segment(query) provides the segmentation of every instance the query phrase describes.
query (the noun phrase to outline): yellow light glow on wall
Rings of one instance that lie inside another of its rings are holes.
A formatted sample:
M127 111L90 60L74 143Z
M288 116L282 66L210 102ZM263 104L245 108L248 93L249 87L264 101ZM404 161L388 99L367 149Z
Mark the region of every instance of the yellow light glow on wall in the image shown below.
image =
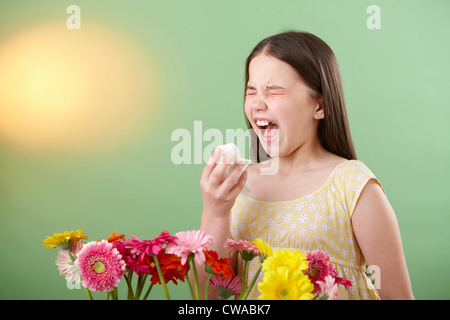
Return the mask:
M0 139L25 149L33 151L62 150L74 152L90 150L104 150L119 145L133 137L155 117L160 89L157 85L157 73L147 52L124 36L106 28L86 23L81 30L69 30L59 23L43 25L21 32L0 45Z

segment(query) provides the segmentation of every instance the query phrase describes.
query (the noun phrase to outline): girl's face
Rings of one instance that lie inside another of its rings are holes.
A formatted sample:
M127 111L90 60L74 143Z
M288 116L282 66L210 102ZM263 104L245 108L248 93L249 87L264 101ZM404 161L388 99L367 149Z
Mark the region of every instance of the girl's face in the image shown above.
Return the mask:
M276 58L264 54L260 54L251 60L249 67L249 79L246 90L245 107L245 113L266 151L271 157L286 156L290 154L306 143L317 140L317 128L319 119L323 118L323 110L321 100L315 100L311 98L312 91L304 82L290 65Z

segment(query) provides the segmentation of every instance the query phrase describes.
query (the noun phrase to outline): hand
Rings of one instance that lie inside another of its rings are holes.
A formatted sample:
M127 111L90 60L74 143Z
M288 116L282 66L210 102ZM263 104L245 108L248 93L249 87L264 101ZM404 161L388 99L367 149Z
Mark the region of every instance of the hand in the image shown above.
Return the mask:
M247 171L245 171L241 174L244 164L240 163L234 164L230 164L233 159L225 159L226 161L219 161L221 152L221 150L216 148L205 166L200 182L203 201L203 210L204 214L212 214L218 217L223 217L228 215L239 193L241 192L245 185L247 177ZM224 176L227 168L230 168L228 176Z

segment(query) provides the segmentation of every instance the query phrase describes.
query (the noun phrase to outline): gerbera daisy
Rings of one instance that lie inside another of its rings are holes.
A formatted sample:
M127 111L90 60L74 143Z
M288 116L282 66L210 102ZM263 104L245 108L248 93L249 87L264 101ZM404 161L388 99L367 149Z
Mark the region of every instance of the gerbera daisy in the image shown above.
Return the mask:
M154 267L153 267L148 264L143 262L143 260L139 258L136 254L132 253L130 249L125 247L125 241L117 241L111 243L119 252L126 265L126 267L134 272L139 276L142 274L147 274L151 272Z
M337 300L339 295L338 285L339 284L335 282L335 280L334 276L330 275L326 276L324 281L317 281L318 286L319 285L320 289L318 293L317 299L321 300L325 298L326 296L326 300Z
M126 240L126 247L131 249L134 254L140 255L141 260L145 254L156 254L156 256L165 244L173 244L175 241L175 236L170 235L166 229L160 235L152 240L141 240L135 236L131 236L131 239Z
M59 247L65 250L70 250L73 244L80 240L87 239L87 237L82 229L75 231L69 231L71 232L66 231L63 233L56 233L52 236L48 236L47 239L43 239L43 247L47 247L47 249Z
M125 235L123 234L117 235L117 231L116 229L112 235L111 233L111 236L107 238L107 240L109 243L116 242L120 242L125 241Z
M97 242L90 242L84 245L82 249L78 254L75 263L81 274L83 286L93 291L103 291L108 292L114 289L121 280L125 272L126 266L118 250L110 243L104 240Z
M332 276L337 284L341 284L345 286L345 288L352 286L352 282L342 277L339 277L337 273L334 264L329 262L330 256L323 251L319 250L313 250L315 251L306 252L306 256L308 261L308 270L305 272L313 283L315 288L313 293L319 292L321 288L318 282L325 282L325 278L328 276Z
M352 281L349 280L339 276L338 275L337 271L336 273L335 265L330 263L329 265L330 271L330 276L331 274L334 278L336 283L339 284L344 285L345 288L351 287L352 285Z
M226 248L231 248L233 252L234 251L238 251L241 255L242 259L246 260L247 261L251 261L255 256L260 255L260 252L257 246L253 245L250 241L240 240L236 241L232 239L227 239L224 244L225 249Z
M315 288L314 293L319 292L320 288L318 281L325 281L325 277L329 275L335 276L333 275L334 267L335 266L329 263L330 257L324 252L320 250L313 250L315 251L306 252L306 256L308 261L308 270L305 272L313 283Z
M258 284L258 288L261 294L257 299L264 300L311 300L314 296L312 293L314 287L308 277L300 271L291 269L287 267L277 267L279 268L269 270L264 273L263 280Z
M58 267L57 269L60 273L60 275L65 277L66 280L72 282L77 283L81 283L81 276L79 271L77 267L75 266L74 261L77 254L81 249L84 243L79 241L75 243L70 251L68 250L61 249L58 254L55 262Z
M219 259L217 252L213 250L209 250L205 249L204 252L206 260L205 261L205 268L207 272L212 270L211 274L216 275L221 275L222 279L227 279L233 276L234 273L229 263L231 259L225 258ZM210 268L210 270L207 269Z
M189 264L181 265L181 258L176 255L172 254L168 254L165 249L162 249L157 256L165 282L167 283L171 281L176 285L178 284L177 280L181 280L183 283L189 268ZM155 265L153 257L147 256L150 261L153 268L150 273L152 275L151 282L154 284L158 283L161 284L160 278Z
M268 257L269 257L273 254L272 250L269 245L259 238L257 238L251 243L254 245L259 249L261 257L261 261L263 261Z
M262 269L263 271L275 269L279 267L288 267L289 269L303 271L308 269L308 264L307 259L304 253L296 250L284 249L278 249L273 252L272 256L268 257L262 264Z
M210 283L216 290L218 296L220 300L225 300L234 295L239 295L241 290L242 282L241 277L234 275L229 278L224 279L219 275L215 275L210 278Z
M214 239L211 235L207 234L202 230L196 230L190 231L179 232L175 234L176 240L174 244L169 244L166 248L166 252L169 253L175 254L181 258L181 262L184 266L190 254L194 254L197 265L202 265L205 261L205 256L203 250L206 246L214 244Z

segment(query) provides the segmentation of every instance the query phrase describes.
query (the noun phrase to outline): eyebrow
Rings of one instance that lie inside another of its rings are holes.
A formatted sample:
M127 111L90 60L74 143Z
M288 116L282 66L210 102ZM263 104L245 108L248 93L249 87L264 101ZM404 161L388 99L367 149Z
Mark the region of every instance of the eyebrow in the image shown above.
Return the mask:
M280 86L274 85L269 85L265 87L265 90L286 90L286 88ZM246 89L252 90L256 90L256 88L252 86L248 85L247 84Z
M274 85L270 86L266 86L266 90L275 90L273 89L277 90L281 90L279 89L285 90L285 88L280 86Z

